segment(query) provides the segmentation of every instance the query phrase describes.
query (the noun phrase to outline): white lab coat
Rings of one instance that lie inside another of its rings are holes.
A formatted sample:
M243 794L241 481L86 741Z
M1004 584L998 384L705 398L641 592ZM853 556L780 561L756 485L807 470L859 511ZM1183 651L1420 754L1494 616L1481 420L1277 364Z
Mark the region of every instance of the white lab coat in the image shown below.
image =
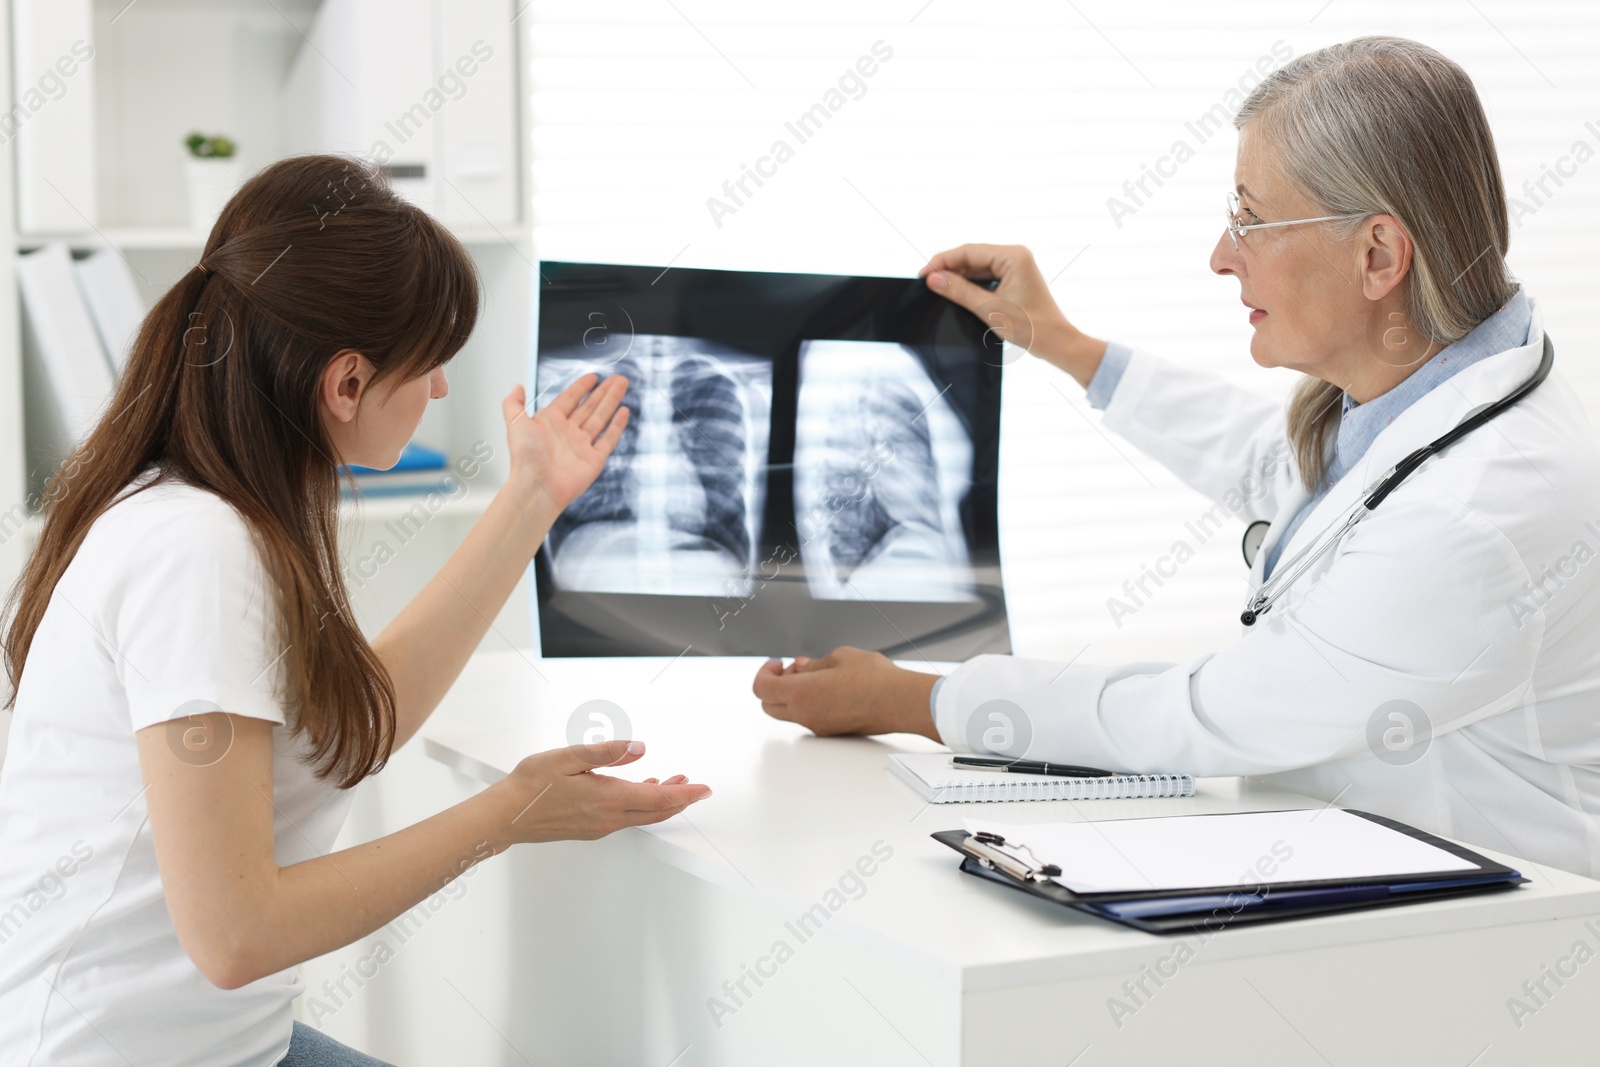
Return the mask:
M982 655L954 670L936 696L935 721L946 745L969 752L999 699L1024 716L1029 757L1148 771L1264 776L1274 784L1537 862L1600 877L1600 721L1600 454L1578 400L1563 379L1558 369L1521 403L1425 464L1304 576L1233 646L1184 664L1070 665L999 655ZM1286 422L1280 405L1136 349L1104 414L1104 422L1208 497L1220 500L1282 453ZM1543 322L1535 305L1528 344L1482 359L1422 396L1381 432L1360 462L1331 490L1284 548L1278 567L1325 532L1395 461L1450 429L1472 410L1506 395L1534 371L1542 354ZM1246 521L1271 519L1272 530L1238 599L1216 604L1217 612L1236 613L1260 581L1268 547L1309 497L1292 463L1279 462L1276 476L1237 513ZM1392 711L1413 708L1411 746Z

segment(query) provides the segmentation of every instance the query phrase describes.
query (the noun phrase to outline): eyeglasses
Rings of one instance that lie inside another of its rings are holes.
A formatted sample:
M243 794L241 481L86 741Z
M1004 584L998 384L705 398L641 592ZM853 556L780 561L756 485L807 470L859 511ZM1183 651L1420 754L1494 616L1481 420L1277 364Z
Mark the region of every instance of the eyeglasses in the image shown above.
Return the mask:
M1240 202L1236 192L1228 192L1227 197L1228 225L1227 230L1231 237L1236 250L1240 248L1240 236L1247 231L1256 229L1297 225L1307 223L1362 218L1366 215L1354 214L1337 215L1276 222L1261 222L1245 225L1240 217Z

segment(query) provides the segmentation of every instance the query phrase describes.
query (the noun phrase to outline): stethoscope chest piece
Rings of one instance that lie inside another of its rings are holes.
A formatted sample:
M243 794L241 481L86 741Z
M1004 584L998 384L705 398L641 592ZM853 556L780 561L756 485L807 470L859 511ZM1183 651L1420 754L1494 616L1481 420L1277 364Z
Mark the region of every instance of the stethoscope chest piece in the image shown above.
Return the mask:
M1271 523L1267 520L1257 520L1248 526L1242 538L1241 547L1245 563L1248 568L1253 568L1255 560L1269 532Z

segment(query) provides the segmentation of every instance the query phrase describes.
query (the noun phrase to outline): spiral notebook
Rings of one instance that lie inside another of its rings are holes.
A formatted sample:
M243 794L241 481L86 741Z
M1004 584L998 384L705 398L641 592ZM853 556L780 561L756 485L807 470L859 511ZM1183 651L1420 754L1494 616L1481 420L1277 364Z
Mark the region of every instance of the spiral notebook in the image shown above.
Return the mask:
M1187 797L1195 793L1194 778L1181 774L1149 774L1094 777L1066 777L974 770L952 766L949 753L895 754L889 757L889 769L931 803L944 803Z

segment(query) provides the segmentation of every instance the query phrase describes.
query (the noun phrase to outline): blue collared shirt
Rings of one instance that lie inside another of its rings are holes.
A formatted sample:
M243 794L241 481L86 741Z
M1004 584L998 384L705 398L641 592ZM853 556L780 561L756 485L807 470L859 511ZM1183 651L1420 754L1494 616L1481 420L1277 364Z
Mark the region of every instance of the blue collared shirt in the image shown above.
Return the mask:
M1490 356L1526 344L1531 324L1531 306L1521 286L1508 302L1459 340L1446 346L1391 390L1363 404L1345 394L1332 455L1322 485L1293 518L1268 553L1264 574L1270 576L1285 545L1334 485L1360 461L1382 430L1419 398L1470 365ZM1098 410L1107 406L1126 368L1131 352L1126 346L1110 342L1100 366L1090 383L1086 399Z
M1285 546L1334 485L1360 461L1382 430L1421 397L1467 367L1483 359L1527 343L1531 322L1531 308L1524 289L1519 287L1511 299L1462 338L1446 346L1391 390L1363 404L1344 394L1341 417L1331 457L1321 486L1296 514L1268 553L1263 575L1270 576ZM1108 405L1130 361L1130 347L1111 341L1085 395L1092 408L1103 409ZM941 678L930 695L931 711L935 706Z

